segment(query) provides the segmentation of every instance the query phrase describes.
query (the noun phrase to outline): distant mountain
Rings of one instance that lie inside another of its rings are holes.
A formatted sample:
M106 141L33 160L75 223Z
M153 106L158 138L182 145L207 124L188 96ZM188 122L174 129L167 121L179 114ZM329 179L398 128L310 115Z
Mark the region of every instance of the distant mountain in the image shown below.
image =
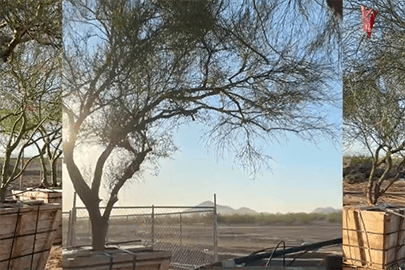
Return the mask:
M339 212L342 210L340 209L336 209L332 207L319 207L317 208L313 211L311 213L329 214L332 213Z
M258 214L258 212L256 212L256 211L246 207L242 207L236 210L238 213L239 214L245 214L249 215Z
M217 204L217 213L223 215L230 215L234 214L245 215L245 214L249 215L258 214L258 212L249 208L245 207L242 207L238 209L234 209L231 207ZM205 206L210 207L214 206L214 203L211 201L206 201L196 206Z

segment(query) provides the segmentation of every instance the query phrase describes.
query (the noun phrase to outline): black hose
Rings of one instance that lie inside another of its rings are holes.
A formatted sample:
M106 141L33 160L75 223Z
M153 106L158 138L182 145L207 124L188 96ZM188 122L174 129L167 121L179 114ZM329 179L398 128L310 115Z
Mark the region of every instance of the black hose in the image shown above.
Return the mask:
M256 262L263 259L267 258L273 253L273 254L272 258L281 256L287 254L303 251L315 250L325 246L335 245L342 244L342 238L338 238L336 239L319 242L312 244L295 247L290 248L283 250L277 250L273 252L268 253L255 254L247 256L234 259L235 264L249 263Z

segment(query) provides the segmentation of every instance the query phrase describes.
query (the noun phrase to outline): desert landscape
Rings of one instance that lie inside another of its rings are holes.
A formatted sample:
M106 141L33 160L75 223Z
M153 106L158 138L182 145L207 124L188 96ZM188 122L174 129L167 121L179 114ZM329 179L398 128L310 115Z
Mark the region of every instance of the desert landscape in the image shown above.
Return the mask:
M285 241L287 247L298 246L306 242L316 242L341 237L341 223L336 218L336 212L333 218L327 214L317 213L310 214L298 213L272 215L266 223L261 214L247 208L236 209L226 206L219 205L218 236L218 259L223 260L248 255L258 250L274 248L281 240ZM155 249L167 249L168 247L177 249L180 255L175 255L173 259L185 262L188 258L198 254L200 262L209 263L213 261L213 251L212 228L206 224L197 223L193 225L183 226L182 230L183 238L181 245L176 245L176 236L169 233L161 234ZM30 164L23 176L22 187L19 180L11 184L11 188L16 189L38 187L41 182L40 164L38 160ZM110 240L119 241L138 238L136 231L137 224L116 224L118 226L111 226L109 236ZM60 245L54 245L51 250L46 269L61 269L62 256ZM170 228L162 225L156 230L170 232ZM327 247L328 250L339 252L340 246ZM205 202L200 204L209 206L211 202Z
M363 156L350 157L348 156L343 157L343 206L367 206L366 194L371 167L371 162L370 158ZM404 175L402 174L398 180L379 198L377 205L405 205L405 186ZM381 176L385 167L382 166L376 170L375 177ZM382 187L385 188L389 183L383 183ZM347 270L354 269L348 266ZM371 268L361 268L366 270Z
M371 163L365 159L364 160L358 159L354 162L353 162L351 157L343 157L343 205L366 205L366 189L368 184L368 180L369 174L371 170ZM401 204L405 205L405 181L403 175L398 181L394 183L386 193L380 198L379 203L384 204ZM383 183L384 188L388 183ZM377 172L377 175L383 173L381 172Z
M281 240L285 241L287 247L298 246L306 242L317 242L341 237L341 223L336 218L336 212L334 218L327 218L328 214L317 213L312 215L303 213L273 215L272 220L267 222L260 221L260 213L247 208L236 209L226 206L219 205L218 236L218 250L219 260L223 260L248 255L258 250L274 248ZM204 262L209 263L213 261L213 249L212 230L210 226L199 224L182 227L183 241L177 248L180 252L182 258L173 258L183 261L197 253ZM23 176L22 189L39 186L41 181L40 164L37 160L30 164L26 172ZM136 233L137 224L123 226L116 224L119 226L112 226L109 235L110 240L134 239L138 237ZM46 269L61 269L62 254L60 245L54 245L51 250ZM169 233L160 235L159 242L154 248L163 249L177 245L172 240L177 238ZM20 189L20 180L11 184L11 188ZM327 247L328 250L339 252L340 246ZM163 224L158 230L169 232L171 228L166 228ZM204 202L199 206L208 205L211 202ZM76 244L84 244L79 242Z
M259 213L247 208L234 209L228 206L218 205L218 260L222 261L227 259L245 256L249 255L260 250L268 250L273 248L281 241L285 241L286 247L300 246L305 243L313 243L341 237L341 213L340 209L324 208L318 208L312 213L295 213L281 214ZM151 220L144 208L136 209L132 208L124 209L120 208L121 215L113 215L110 220L107 241L112 243L132 241L150 246L153 238L154 249L167 250L172 251L172 269L181 269L187 266L196 268L200 266L214 262L213 226L211 213L206 213L202 215L187 214L188 207L182 215L182 223L179 222L179 214L160 215L155 218L154 235L152 236ZM83 216L85 209L78 209L79 216L74 226L75 230L75 236L74 245L87 245L91 244L89 220ZM340 246L324 247L324 250L338 253L342 250ZM63 231L66 237L68 218L65 214ZM204 202L197 206L212 206L212 202ZM127 216L122 214L126 212Z

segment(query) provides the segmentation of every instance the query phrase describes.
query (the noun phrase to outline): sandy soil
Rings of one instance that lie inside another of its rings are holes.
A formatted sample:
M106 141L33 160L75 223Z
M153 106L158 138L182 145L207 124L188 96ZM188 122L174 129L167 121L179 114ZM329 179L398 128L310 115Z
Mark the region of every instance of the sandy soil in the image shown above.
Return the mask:
M219 227L219 252L224 253L228 253L236 255L247 255L257 250L275 247L281 240L285 241L286 247L294 246L298 246L305 242L318 242L341 237L341 223L334 223L320 222L318 223L285 225L279 224L264 226L239 226L228 226L224 225ZM338 247L330 247L329 250L340 251L340 246Z
M48 260L46 265L45 270L61 270L62 268L62 255L61 246L59 245L54 245L51 250L49 255Z
M367 205L366 199L366 195L367 181L366 179L362 182L350 184L346 181L343 182L343 205ZM379 200L378 204L396 204L405 205L405 181L401 180L393 184L387 192L387 194L383 195Z
M341 223L331 223L324 221L305 224L283 224L261 225L239 224L232 225L218 224L218 255L220 261L232 258L246 256L256 251L264 249L273 249L282 239L285 243L286 247L299 246L305 242L318 242L342 237L341 236ZM213 230L212 225L183 225L180 238L179 226L161 225L155 227L155 244L154 248L158 249L169 250L173 252L172 259L178 263L183 263L199 265L212 263L213 253ZM116 223L110 224L108 239L115 242L141 239L147 243L151 241L150 227L145 228L137 227L136 224ZM79 245L84 244L89 244L89 240L88 229L78 225L77 230L82 230L81 232L77 231L77 236L75 244ZM341 246L331 246L323 249L332 252L341 253Z
M317 242L334 239L341 237L341 223L329 223L325 221L306 224L283 224L261 225L240 224L234 225L218 225L218 253L232 257L241 256L245 256L262 249L273 248L283 239L287 247L298 246L305 242ZM183 226L182 231L182 243L186 246L191 246L202 250L207 249L211 251L213 248L213 232L211 226ZM123 225L120 226L110 226L109 239L112 241L119 241L141 239L149 239L150 235L141 236L137 230L130 230ZM179 236L177 231L167 226L159 226L155 228L155 241L175 244L179 242ZM336 247L332 250L340 251L341 247Z

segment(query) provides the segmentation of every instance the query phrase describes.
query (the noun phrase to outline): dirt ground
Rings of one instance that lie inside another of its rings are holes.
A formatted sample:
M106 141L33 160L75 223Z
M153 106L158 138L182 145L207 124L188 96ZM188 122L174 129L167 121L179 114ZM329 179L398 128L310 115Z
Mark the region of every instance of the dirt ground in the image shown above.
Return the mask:
M334 223L320 222L318 223L284 225L280 224L264 226L239 226L227 226L229 225L219 226L218 235L219 254L228 254L234 256L245 256L262 249L274 248L281 240L285 241L286 247L298 246L305 242L317 242L334 239L341 237L341 223ZM325 249L332 251L341 252L341 246L332 246Z
M282 240L286 243L286 248L294 246L299 246L305 242L311 242L313 243L342 237L341 236L341 223L332 223L325 221L302 224L283 224L261 225L239 224L232 225L218 224L218 258L220 261L232 258L246 256L256 251L273 248ZM199 265L212 263L213 253L213 229L212 225L183 225L181 231L181 238L180 235L179 226L173 225L155 225L155 244L154 248L158 249L169 250L173 251L172 260L178 263L182 263L195 265ZM149 226L136 226L136 224L119 223L112 223L109 227L108 240L114 242L134 240L141 240L150 243L151 237ZM75 244L80 245L89 243L88 229L78 225L77 230L82 228L82 232L77 231ZM341 246L335 246L325 247L324 250L332 252L341 253Z
M344 181L343 186L343 205L367 205L366 196L367 181L366 178L363 182L359 182L350 184L348 181ZM387 194L383 195L379 200L378 204L396 204L405 205L405 180L400 180L395 183L388 189Z
M51 250L49 255L48 260L46 265L45 270L61 270L62 268L62 255L61 246L59 245L54 245Z

